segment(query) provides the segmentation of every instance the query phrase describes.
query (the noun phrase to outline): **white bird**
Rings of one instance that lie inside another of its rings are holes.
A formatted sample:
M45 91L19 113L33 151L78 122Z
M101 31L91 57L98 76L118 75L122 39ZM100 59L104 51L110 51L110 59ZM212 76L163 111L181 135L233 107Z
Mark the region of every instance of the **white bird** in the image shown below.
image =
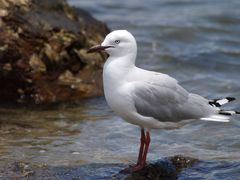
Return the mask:
M102 43L89 49L88 53L104 50L110 55L104 65L103 74L104 93L107 102L114 112L130 123L140 126L141 130L141 142L137 164L125 169L126 172L134 172L143 168L146 163L147 154L150 142L150 130L154 128L175 128L188 122L194 120L202 120L227 122L229 121L229 115L240 113L235 111L226 111L220 109L221 105L225 104L236 99L231 97L227 97L223 99L208 100L201 96L189 92L179 85L177 80L165 74L146 70L136 67L135 63L137 52L137 46L136 41L132 34L125 30L117 30L108 34Z

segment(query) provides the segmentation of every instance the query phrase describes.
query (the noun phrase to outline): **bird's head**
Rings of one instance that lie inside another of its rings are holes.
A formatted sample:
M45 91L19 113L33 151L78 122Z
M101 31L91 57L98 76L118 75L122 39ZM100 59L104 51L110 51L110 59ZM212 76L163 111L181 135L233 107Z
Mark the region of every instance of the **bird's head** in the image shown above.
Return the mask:
M89 49L88 52L90 53L99 51L104 50L111 56L109 57L118 57L125 56L131 54L136 54L137 48L136 41L132 34L126 30L115 30L107 35L101 45L97 45Z

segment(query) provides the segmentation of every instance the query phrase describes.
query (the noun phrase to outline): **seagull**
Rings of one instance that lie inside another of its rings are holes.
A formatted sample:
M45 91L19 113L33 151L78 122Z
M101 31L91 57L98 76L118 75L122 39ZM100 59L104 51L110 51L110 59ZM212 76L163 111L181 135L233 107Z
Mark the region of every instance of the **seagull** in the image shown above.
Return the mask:
M107 103L114 112L128 122L140 127L141 131L140 145L138 159L136 164L128 167L123 171L130 173L141 170L146 164L147 155L150 143L150 129L172 128L176 128L181 126L194 120L200 120L222 122L229 122L230 116L236 114L240 114L240 112L229 110L222 110L221 106L236 99L232 97L228 97L220 99L209 100L197 94L190 93L181 86L179 84L177 80L165 74L146 70L136 67L135 62L137 54L137 44L133 35L126 30L115 30L108 34L100 45L94 46L88 50L88 53L98 52L104 50L109 56L104 64L103 73L103 81L104 93Z

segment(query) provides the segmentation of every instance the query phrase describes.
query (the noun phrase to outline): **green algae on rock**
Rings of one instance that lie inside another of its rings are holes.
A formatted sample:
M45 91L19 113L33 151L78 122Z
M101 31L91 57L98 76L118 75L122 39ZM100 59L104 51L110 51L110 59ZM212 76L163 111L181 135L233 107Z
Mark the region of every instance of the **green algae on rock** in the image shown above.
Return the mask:
M101 42L109 30L105 24L100 22L95 19L88 13L83 10L70 7L65 0L40 0L0 0L0 83L2 83L0 103L30 103L41 104L65 101L73 100L100 95L102 94L102 81L101 77L102 67L105 58L105 54L87 54L86 50L93 45Z

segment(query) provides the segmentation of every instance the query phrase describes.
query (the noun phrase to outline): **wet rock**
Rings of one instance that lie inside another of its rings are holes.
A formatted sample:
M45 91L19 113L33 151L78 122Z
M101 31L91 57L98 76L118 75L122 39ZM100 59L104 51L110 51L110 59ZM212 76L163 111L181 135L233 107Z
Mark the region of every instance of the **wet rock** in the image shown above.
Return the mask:
M124 164L90 164L78 166L59 166L35 165L30 165L29 163L19 162L14 162L11 166L2 168L0 171L0 177L7 179L10 177L19 178L38 179L57 179L70 180L74 179L78 180L91 179L104 179L127 180L174 180L178 178L178 174L184 169L192 166L199 161L196 159L180 156L173 156L175 157L165 158L149 164L144 168L140 171L135 173L129 174L119 173L127 166Z
M177 172L181 172L184 169L190 167L199 162L200 162L199 160L194 158L181 156L182 155L177 155L175 156L169 158L169 159L171 162L175 167Z
M148 164L145 168L140 171L127 175L126 174L124 178L118 178L124 175L122 175L117 174L116 179L133 180L159 180L157 179L165 180L169 180L176 179L177 177L177 173L174 165L168 160L158 160L158 161Z
M129 175L124 178L126 180L172 180L177 179L179 173L185 168L193 166L195 163L199 162L198 160L193 158L181 156L182 155L177 155L163 160L159 160L155 162L153 162L149 164L143 169L140 171L133 173Z
M14 162L14 163L8 166L1 167L0 174L0 178L3 179L24 179L31 176L34 176L34 169L29 163L21 162Z
M100 95L102 94L102 81L101 77L102 67L106 54L86 54L87 49L93 45L100 43L109 31L106 25L96 20L88 13L83 10L70 7L65 0L13 0L0 0L0 84L3 86L0 89L0 103L33 103L38 104L49 103L73 100Z

